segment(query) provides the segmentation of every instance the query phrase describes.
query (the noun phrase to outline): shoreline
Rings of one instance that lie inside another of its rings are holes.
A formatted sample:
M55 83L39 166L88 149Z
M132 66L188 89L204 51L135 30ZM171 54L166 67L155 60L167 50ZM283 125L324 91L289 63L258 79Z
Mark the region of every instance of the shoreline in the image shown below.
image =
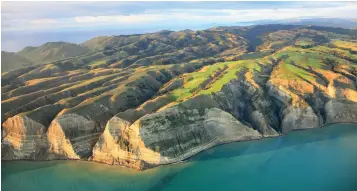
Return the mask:
M178 164L187 162L189 160L193 157L200 153L216 147L219 146L236 142L244 142L257 141L266 139L270 139L287 135L292 132L304 131L308 130L313 129L323 128L327 126L334 125L342 124L351 125L355 124L357 127L357 122L335 122L333 123L325 124L317 127L301 129L296 129L291 131L286 134L280 134L276 136L272 136L266 137L262 136L262 138L245 140L231 140L223 141L220 143L213 144L215 140L200 147L202 147L209 146L197 152L195 152L191 154L187 154L187 156L181 156L184 158L175 162L169 162L164 164L156 165L151 166L140 169L135 168L131 168L127 166L121 165L115 165L102 162L98 161L89 160L81 159L64 159L42 160L32 160L28 159L10 160L1 160L2 163L19 162L23 161L24 162L33 162L38 163L42 162L59 161L76 161L92 163L103 164L109 166L122 168L129 169L139 172L141 172L158 167L163 166ZM212 144L212 146L208 145ZM193 150L195 149L197 148L193 148Z

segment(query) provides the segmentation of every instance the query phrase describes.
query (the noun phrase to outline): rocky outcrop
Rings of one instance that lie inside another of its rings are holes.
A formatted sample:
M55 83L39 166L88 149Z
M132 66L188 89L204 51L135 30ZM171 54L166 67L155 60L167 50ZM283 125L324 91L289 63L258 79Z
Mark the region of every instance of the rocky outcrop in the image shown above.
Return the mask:
M56 118L51 124L48 130L49 153L54 153L62 158L75 159L85 158L91 155L92 148L96 142L100 134L100 130L96 130L96 124L92 121L87 119L82 116L74 114L65 114Z
M306 106L308 107L293 107L287 108L283 113L283 117L284 115L281 125L281 129L284 134L294 130L300 129L304 129L315 128L321 126L323 123L322 119L318 117L310 106Z
M233 141L238 141L258 139L263 138L257 131L244 125L237 120L230 114L220 109L216 108L206 109L202 114L196 109L188 109L177 106L157 113L144 116L132 124L115 116L109 121L103 134L94 148L92 160L116 165L117 164L140 169L146 168L163 164L173 163L181 161L201 151L209 148L218 144Z
M273 136L278 136L279 126L279 120L275 113L276 107L263 88L256 86L242 78L243 79L234 80L224 86L220 92L214 95L214 97L217 101L222 109L232 114L236 118L241 121L245 124L259 131L262 135L266 137Z
M345 123L352 122L356 122L357 120L357 103L349 100L343 99L339 99L341 100L332 100L328 102L325 106L326 119L326 123L336 123L347 122Z
M46 129L43 125L31 119L26 116L16 116L9 119L3 123L2 136L2 160L14 160L19 159L38 160L42 160L47 158L47 146L48 148L46 137L45 135Z

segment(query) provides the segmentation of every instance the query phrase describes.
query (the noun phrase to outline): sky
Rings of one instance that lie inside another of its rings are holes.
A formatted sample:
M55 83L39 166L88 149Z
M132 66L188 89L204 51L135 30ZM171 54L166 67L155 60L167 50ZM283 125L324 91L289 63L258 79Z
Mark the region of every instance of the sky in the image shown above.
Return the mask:
M17 51L25 46L30 45L36 46L48 41L67 41L79 43L99 35L129 34L138 33L152 32L165 29L173 30L190 29L202 29L220 25L237 25L243 22L249 22L259 20L271 19L278 20L283 19L312 17L357 19L357 2L83 2L75 2L67 1L65 2L1 2L1 16L2 50L11 51Z

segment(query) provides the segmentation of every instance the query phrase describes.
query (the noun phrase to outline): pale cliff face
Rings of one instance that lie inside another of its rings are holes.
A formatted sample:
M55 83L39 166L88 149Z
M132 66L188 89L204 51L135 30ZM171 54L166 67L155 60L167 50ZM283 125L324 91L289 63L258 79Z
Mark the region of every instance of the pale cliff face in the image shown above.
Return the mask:
M105 131L94 148L92 160L112 164L118 164L140 169L180 161L201 151L209 148L217 144L233 141L258 139L262 137L258 132L242 124L228 113L216 108L207 109L203 115L200 115L197 109L183 109L178 107L174 107L158 113L145 116L130 125L126 122L117 117L113 117L108 123Z
M25 116L16 116L9 119L3 124L2 137L3 135L2 144L2 160L25 159L40 160L46 158L47 143L45 134L46 130L44 126L37 122L32 120Z

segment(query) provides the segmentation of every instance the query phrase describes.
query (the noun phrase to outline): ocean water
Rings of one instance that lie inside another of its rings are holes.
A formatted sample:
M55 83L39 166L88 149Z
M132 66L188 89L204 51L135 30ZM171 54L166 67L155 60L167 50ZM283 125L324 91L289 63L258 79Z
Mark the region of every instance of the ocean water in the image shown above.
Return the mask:
M102 164L88 162L70 161L30 162L28 161L2 162L1 175L1 186L3 191L105 191L167 191L200 190L204 191L217 190L221 191L228 190L278 190L286 191L290 190L347 191L357 191L357 125L347 124L336 124L321 128L292 132L285 136L255 141L243 142L237 142L218 146L197 155L182 163L162 166L140 172L135 170Z

